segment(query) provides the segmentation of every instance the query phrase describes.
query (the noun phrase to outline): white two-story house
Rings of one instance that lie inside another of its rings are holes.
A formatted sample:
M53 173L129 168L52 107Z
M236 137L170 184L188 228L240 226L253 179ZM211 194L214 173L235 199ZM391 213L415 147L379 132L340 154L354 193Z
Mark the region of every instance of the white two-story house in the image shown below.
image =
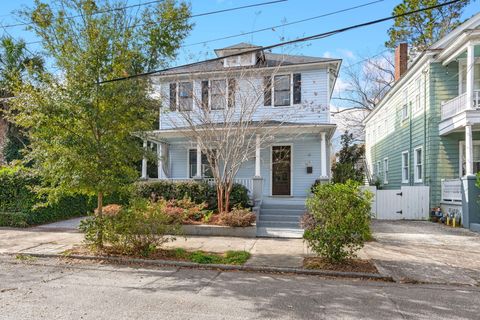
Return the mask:
M147 179L155 178L176 180L199 179L211 179L208 168L208 162L195 140L185 132L192 129L192 124L205 125L205 109L210 115L208 122L237 121L234 115L224 118L224 114L242 113L242 108L248 108L252 123L262 124L253 127L261 134L263 129L268 130L275 126L267 143L257 143L255 152L243 162L234 181L246 185L255 201L262 200L260 219L256 226L273 227L298 228L298 216L303 213L304 200L316 180L330 180L330 160L331 138L336 128L330 118L330 99L339 69L342 60L271 53L251 44L241 43L230 47L215 50L217 58L168 70L152 77L162 100L158 130L149 132L145 143L157 144L158 156L158 173L147 176L147 160L143 161L142 178ZM284 218L291 215L291 219L281 219L282 213Z

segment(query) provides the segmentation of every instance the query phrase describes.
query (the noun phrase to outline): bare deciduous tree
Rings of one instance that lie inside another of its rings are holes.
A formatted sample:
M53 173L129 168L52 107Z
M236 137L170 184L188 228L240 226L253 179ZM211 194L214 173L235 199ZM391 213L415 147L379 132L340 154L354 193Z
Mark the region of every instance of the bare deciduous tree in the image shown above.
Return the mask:
M358 140L363 140L363 121L368 115L378 104L394 84L394 64L391 52L383 52L383 53L367 59L363 60L359 63L347 67L343 69L344 74L342 78L345 83L345 87L334 97L338 110L332 113L338 125L349 129Z
M264 101L272 98L271 93L274 81L277 88L284 86L290 87L290 78L275 77L278 69L263 71L257 68L247 67L236 67L223 70L221 74L206 81L199 72L197 78L193 75L188 79L180 77L176 79L171 78L167 81L176 83L179 91L176 110L162 113L163 118L171 123L172 127L183 135L193 148L199 148L202 154L206 155L217 190L218 212L228 212L230 208L229 200L235 177L243 164L259 156L256 152L259 148L265 148L271 145L288 123L293 123L299 120L303 115L299 108L292 108L272 107L277 104L273 102L265 113ZM275 99L285 99L285 105L290 105L291 94L283 96L278 92ZM290 138L295 137L295 126L291 125L288 134ZM303 108L312 110L318 107L308 103L303 103ZM164 95L163 101L169 101ZM197 149L197 158L201 155ZM166 96L166 90L161 90ZM279 67L282 61L278 61ZM200 172L195 173L200 176Z

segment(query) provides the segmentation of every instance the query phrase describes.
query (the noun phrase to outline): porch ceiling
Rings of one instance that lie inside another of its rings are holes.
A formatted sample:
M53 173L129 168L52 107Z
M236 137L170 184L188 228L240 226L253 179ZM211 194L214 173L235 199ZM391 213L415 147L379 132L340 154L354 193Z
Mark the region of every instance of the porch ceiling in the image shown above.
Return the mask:
M461 56L465 54L468 45L471 44L477 46L475 49L475 55L476 57L480 56L480 49L478 46L480 45L480 29L475 29L471 30L468 30L464 33L448 47L438 54L437 58L441 61L443 65L447 65L456 59L460 58Z

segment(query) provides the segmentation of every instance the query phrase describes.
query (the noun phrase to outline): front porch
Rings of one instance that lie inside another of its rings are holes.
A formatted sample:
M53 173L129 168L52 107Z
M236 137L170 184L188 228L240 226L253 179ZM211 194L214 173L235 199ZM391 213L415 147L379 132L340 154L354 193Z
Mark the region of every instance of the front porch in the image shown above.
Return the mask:
M307 133L300 136L295 134L290 136L285 134L275 136L268 145L262 144L257 138L255 152L243 161L234 179L234 183L238 183L248 188L252 200L260 200L264 197L306 197L310 191L311 186L318 180L328 181L330 177L329 163L330 147L330 133L317 131L317 133ZM210 184L215 184L207 158L201 149L199 143L190 141L188 138L170 134L166 135L161 131L149 135L149 142L145 141L144 145L146 149L152 142L156 144L157 160L156 166L157 174L153 179L158 179L174 181L205 181ZM141 179L152 179L148 174L149 163L146 157L142 162L142 170Z

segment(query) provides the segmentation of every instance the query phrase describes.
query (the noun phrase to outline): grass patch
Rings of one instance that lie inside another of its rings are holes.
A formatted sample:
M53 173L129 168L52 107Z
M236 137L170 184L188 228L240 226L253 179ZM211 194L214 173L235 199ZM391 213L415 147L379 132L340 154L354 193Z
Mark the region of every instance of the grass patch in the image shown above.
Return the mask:
M112 256L129 258L138 258L152 260L171 260L188 261L200 264L217 264L240 265L244 264L251 256L250 252L242 251L228 251L221 253L208 252L199 250L195 251L188 251L182 248L168 249L156 249L147 257L141 255L141 254L129 256L122 255L111 247L106 247L101 251L92 251L92 249L88 247L78 247L74 249L65 251L63 255L67 258L72 255L86 255L107 256Z
M14 257L18 260L27 262L31 262L36 260L36 258L30 255L24 254L18 254Z

